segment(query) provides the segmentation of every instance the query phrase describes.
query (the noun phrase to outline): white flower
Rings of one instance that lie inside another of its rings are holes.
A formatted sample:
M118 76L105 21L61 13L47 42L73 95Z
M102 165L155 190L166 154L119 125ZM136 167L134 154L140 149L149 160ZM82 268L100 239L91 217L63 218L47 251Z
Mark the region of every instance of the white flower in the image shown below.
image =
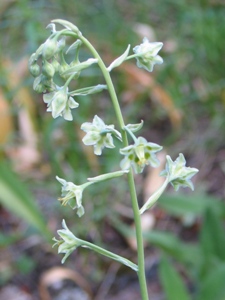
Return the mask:
M101 118L99 118L96 114L95 116L92 123L88 122L83 123L81 127L82 130L86 132L86 134L82 140L85 145L93 145L94 147L94 153L97 155L101 155L104 147L109 148L113 148L115 147L113 141L112 134L113 134L119 139L121 139L121 135L118 131L114 129L114 125L106 125Z
M63 253L65 254L62 260L62 263L64 263L67 258L77 247L81 246L82 242L81 240L80 240L76 237L74 235L68 228L65 222L65 220L62 221L62 227L65 228L57 231L58 235L62 238L59 240L57 240L54 236L53 240L55 241L55 245L54 243L53 247L57 245L58 246L58 253Z
M83 190L89 185L93 183L94 182L88 182L84 184L78 186L71 182L68 182L65 180L56 176L56 178L62 185L62 197L58 199L61 201L62 201L62 205L67 205L68 201L69 203L69 205L74 209L78 208L77 209L77 214L80 218L84 213L84 209L82 205L82 198Z
M68 88L62 87L57 87L57 90L46 94L44 94L43 99L46 104L47 102L47 107L48 107L47 111L52 113L53 118L58 118L56 117L61 116L66 120L71 121L73 118L71 113L71 109L78 107L79 105L68 93Z
M181 187L188 187L194 190L194 186L190 179L196 174L199 170L195 168L186 167L186 161L183 154L181 152L178 157L175 161L172 161L171 157L167 155L166 160L167 158L167 162L165 170L160 173L161 176L165 176L168 177L169 181L176 191Z
M163 44L164 43L158 42L154 42L150 43L147 38L143 38L143 43L133 48L134 53L138 55L136 57L137 61L137 65L139 68L143 68L150 72L152 72L155 64L161 64L163 63L163 59L158 55L157 55L160 49L162 48Z
M147 141L146 139L142 137L138 137L136 141L133 145L130 145L122 149L120 149L120 153L125 156L121 162L120 165L123 170L128 169L129 169L131 165L134 169L135 173L141 173L146 165L150 165L149 164L153 167L157 167L159 164L159 162L155 154L155 153L159 151L163 148L157 144L148 142Z

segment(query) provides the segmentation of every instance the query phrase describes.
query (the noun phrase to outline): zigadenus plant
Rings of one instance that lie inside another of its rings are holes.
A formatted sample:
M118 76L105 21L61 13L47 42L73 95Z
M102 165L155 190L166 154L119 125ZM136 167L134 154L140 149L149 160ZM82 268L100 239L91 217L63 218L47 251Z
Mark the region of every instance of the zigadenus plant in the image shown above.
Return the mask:
M43 99L47 106L47 111L51 113L53 118L61 117L68 121L73 121L72 110L80 106L73 97L88 95L101 92L103 90L108 90L112 103L119 128L115 129L115 125L108 125L97 115L93 116L93 121L81 124L81 129L86 133L83 139L83 143L88 146L93 146L95 155L101 155L105 148L114 148L114 139L118 139L121 143L120 153L121 161L117 171L88 178L86 183L78 185L56 176L56 178L62 186L62 195L59 199L63 205L70 205L80 218L86 212L82 203L83 190L90 185L121 176L127 176L131 202L133 211L136 234L137 248L137 264L127 259L100 247L94 244L78 238L67 227L65 220L61 221L63 229L58 230L59 239L54 238L54 246L58 246L58 253L64 253L62 264L77 247L84 247L99 253L119 262L133 269L137 274L139 279L141 300L149 299L145 275L144 250L141 223L141 215L155 204L166 188L169 183L177 190L181 187L188 187L194 189L191 178L199 171L195 168L186 167L186 162L182 153L174 162L168 155L165 170L160 174L166 178L163 184L148 200L143 207L139 208L137 198L133 173L142 173L147 164L154 168L160 164L156 154L163 148L158 145L148 141L143 137L135 135L143 127L143 120L138 124L125 124L115 89L111 79L110 72L125 61L133 58L137 59L137 66L151 72L155 64L162 64L163 60L158 54L163 45L161 42L150 43L146 37L141 44L133 48L133 54L129 56L130 44L122 55L116 59L107 67L94 47L82 34L78 28L68 21L57 19L47 26L52 30L49 38L31 56L29 60L29 70L35 78L33 87L36 92L43 93ZM70 91L70 83L74 80L78 80L83 69L90 68L93 64L98 65L106 83L94 86L86 87ZM79 62L79 52L82 46L87 46L92 56L85 61ZM58 86L55 81L56 73L64 82L64 86ZM69 52L73 52L74 58L70 64L67 63L66 58ZM56 31L56 24L62 25L63 29ZM70 41L74 39L72 45L67 45L68 41L68 36ZM128 143L128 137L133 141Z

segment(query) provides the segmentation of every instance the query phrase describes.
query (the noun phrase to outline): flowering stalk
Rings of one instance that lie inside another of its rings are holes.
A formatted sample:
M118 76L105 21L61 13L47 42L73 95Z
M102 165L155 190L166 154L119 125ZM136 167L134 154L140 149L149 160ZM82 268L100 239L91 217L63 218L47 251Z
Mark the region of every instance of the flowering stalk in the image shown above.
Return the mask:
M80 185L76 185L61 178L55 177L62 185L62 195L59 199L64 206L68 204L75 210L80 218L85 212L82 202L83 191L92 184L115 178L127 174L134 219L136 234L138 263L137 265L127 259L86 241L77 238L68 228L63 220L63 229L57 231L61 239L53 238L58 246L58 252L65 254L62 263L79 246L87 248L122 263L136 271L138 275L142 300L148 300L148 295L145 274L144 252L141 222L141 214L156 202L164 191L169 183L177 190L181 187L189 187L193 190L193 185L190 180L199 170L185 166L186 162L182 154L174 161L168 156L165 170L160 175L167 177L162 186L152 195L140 210L138 204L133 172L141 174L146 166L157 167L160 163L155 154L163 148L153 142L148 142L145 138L140 136L136 137L135 133L142 128L143 123L125 125L120 106L110 74L113 69L128 59L136 58L138 67L151 72L155 64L160 64L164 61L158 54L163 44L159 42L150 43L145 37L143 43L133 48L134 55L129 55L130 44L121 56L116 59L107 67L93 46L82 34L76 26L66 20L52 20L67 28L57 32L54 23L47 26L53 30L50 36L31 56L29 63L30 72L35 78L33 86L38 93L44 93L43 99L47 106L47 111L52 113L53 118L62 117L70 122L73 118L71 110L79 106L73 96L83 96L100 92L106 88L109 92L120 129L120 131L116 130L114 124L108 125L99 117L95 115L92 122L86 122L81 125L81 129L86 133L82 140L85 145L94 147L94 153L101 156L104 148L114 149L114 137L123 143L119 153L124 156L120 163L121 170L99 175L91 178L87 178L87 182ZM69 91L69 86L71 81L79 78L81 71L97 63L104 77L106 84L99 84L95 86L80 88L74 91ZM79 50L83 44L90 50L93 57L81 62L79 60ZM64 55L74 50L74 59L69 65L66 61ZM66 82L60 87L53 81L56 73ZM76 41L66 50L66 36L74 37ZM128 144L128 136L133 139L133 144Z
M146 281L145 270L144 255L143 238L142 233L141 220L139 212L139 208L137 198L133 174L131 168L130 171L127 176L128 176L128 182L130 193L132 206L134 215L134 219L136 234L137 245L138 265L138 273L141 295L143 300L148 300L148 294ZM89 48L94 57L98 59L98 63L101 70L105 79L108 89L114 108L121 130L123 145L124 147L128 147L128 140L126 131L124 129L125 125L124 121L115 89L111 78L110 73L99 55L95 49L92 45L86 38L82 36L80 38L85 45Z

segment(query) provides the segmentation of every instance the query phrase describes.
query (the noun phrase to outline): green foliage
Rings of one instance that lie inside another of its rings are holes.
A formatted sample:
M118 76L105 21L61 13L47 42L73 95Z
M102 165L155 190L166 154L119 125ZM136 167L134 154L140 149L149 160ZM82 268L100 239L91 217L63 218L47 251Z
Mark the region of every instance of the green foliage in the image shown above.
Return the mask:
M203 280L199 282L199 292L196 298L194 299L199 300L209 300L213 299L218 300L222 300L224 299L225 289L224 283L225 273L225 262L220 263L216 266L215 266L208 271L207 275Z
M224 247L225 243L224 226L224 211L225 205L217 199L204 195L194 195L193 199L179 195L177 197L166 194L159 200L159 205L176 217L180 217L184 218L192 214L193 218L202 218L202 224L200 230L200 239L195 242L186 242L181 240L173 233L165 231L152 230L144 233L144 239L151 245L161 249L162 254L159 265L159 277L167 299L170 300L184 300L188 299L199 300L209 300L213 299L218 300L223 300L225 289L224 285L225 267L225 256ZM111 217L111 221L117 230L126 237L131 237L135 235L134 231L129 227L123 224L116 217ZM184 271L183 277L177 270L177 266ZM188 292L186 281L193 288Z
M11 2L7 9L1 12L0 31L0 54L3 61L6 55L16 60L35 50L41 41L47 37L48 31L43 30L51 18L59 17L74 20L93 41L97 37L106 55L115 57L123 51L128 43L135 43L139 39L133 29L135 23L142 23L152 26L159 40L167 42L168 47L163 54L164 64L154 75L184 114L183 128L177 134L166 131L166 141L168 146L175 147L178 138L182 137L179 147L184 148L187 140L191 147L190 152L206 156L204 164L209 163L208 155L215 155L217 149L224 146L224 131L225 127L224 110L224 91L225 87L224 76L223 43L225 31L224 15L225 8L221 1L214 1L160 0L155 2L146 0L122 1L86 1L37 1L24 0ZM194 244L184 243L171 233L154 231L147 233L145 238L187 268L189 278L197 288L195 299L222 299L223 292L224 260L224 226L225 208L223 203L203 194L190 195L163 195L159 201L160 206L173 216L192 219L204 217L199 240ZM51 173L64 177L65 173L73 180L84 181L86 170L91 168L94 177L96 169L86 158L82 148L78 144L78 128L71 124L62 124L61 120L53 120L43 115L43 108L37 100L36 105L37 112L36 121L42 120L38 127L41 148L50 165ZM34 201L31 195L24 197L25 192L18 189L27 190L20 182L14 185L15 175L4 178L0 173L1 194L14 200L11 204L3 200L2 204L34 226L38 227L41 231L45 231L37 208L23 200L29 198L29 203ZM106 186L103 190L91 189L89 209L93 211L92 219L96 218L99 222L87 223L96 233L102 230L102 222L109 212L106 208ZM97 105L92 105L88 98L82 100L81 115L73 114L79 124L90 118L98 109ZM101 159L97 168L107 172L114 164L115 156L107 151L105 159ZM133 113L140 112L140 102L136 101L132 107L126 106L125 112L128 120ZM152 113L149 122L155 122L156 126L166 117L161 108L155 108L160 109L159 118ZM17 238L0 236L1 244L13 243ZM107 113L112 110L99 99L100 110ZM93 76L89 79L83 74L82 81L94 86ZM5 87L6 75L1 69L0 81ZM125 84L121 81L118 93L123 96ZM23 85L30 85L29 80L23 80ZM81 233L87 230L79 225ZM204 119L207 125L207 131L204 124L200 123ZM15 106L12 112L18 114ZM82 165L82 172L76 172ZM169 262L169 267L170 271L173 266ZM105 163L109 158L109 164Z
M171 263L164 257L162 257L160 262L159 271L159 275L165 292L166 298L168 300L190 300L190 298L188 294L184 283L181 278L181 277Z
M41 213L38 208L35 204L33 197L24 185L18 178L10 169L9 165L2 162L0 164L0 188L1 192L0 197L0 202L10 211L14 213L20 217L25 221L39 230L45 237L49 237L49 232L47 228L44 220Z
M170 208L176 204L178 199L174 199L164 196L170 204L164 206L171 212L178 216L178 211L183 218L187 214L193 213L195 217L202 217L203 219L200 231L200 238L199 242L189 243L181 241L171 233L164 232L158 232L152 231L144 236L152 244L160 248L165 253L177 261L179 265L183 265L188 279L194 287L195 292L190 294L194 300L209 300L211 299L222 300L224 295L225 256L224 247L225 243L224 226L224 204L215 199L208 198L205 202L200 200L196 197L195 202L190 201L190 205L187 205L189 199L185 200L179 197L180 203L177 211ZM162 283L164 289L168 299L180 299L178 300L189 299L183 289L183 283L181 284L181 278L171 264L163 257L160 263L159 273ZM176 294L176 285L178 292L180 288L184 294ZM164 200L160 200L160 204L164 205Z
M19 273L22 274L28 274L35 268L36 264L36 263L33 259L26 255L22 255L17 259L16 263L16 267Z
M222 261L225 261L225 253L224 249L225 241L224 227L222 221L218 216L215 211L216 210L211 207L210 208L206 208L204 215L202 228L201 230L200 239L200 243L203 253L206 258L208 257L209 259L215 257L215 259L218 259Z
M216 198L203 193L198 193L196 192L191 195L189 194L185 195L179 194L165 194L159 199L158 203L160 207L161 207L174 216L187 216L189 215L195 217L203 214L207 207L213 208L217 215L221 217L225 217L225 206L223 202L221 202Z

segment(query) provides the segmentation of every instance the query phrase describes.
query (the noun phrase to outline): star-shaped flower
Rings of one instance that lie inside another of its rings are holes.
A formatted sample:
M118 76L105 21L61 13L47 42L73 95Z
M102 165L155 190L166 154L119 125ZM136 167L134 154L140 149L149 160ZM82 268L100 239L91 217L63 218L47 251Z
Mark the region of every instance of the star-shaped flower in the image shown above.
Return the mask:
M161 64L163 63L163 59L158 55L157 55L163 45L163 43L159 42L154 42L150 43L147 38L143 38L143 43L133 48L134 53L139 55L136 56L137 61L137 65L139 68L143 68L150 72L152 72L155 64Z
M86 132L86 134L82 140L85 145L93 145L94 147L94 153L97 155L101 155L104 147L109 148L114 148L113 138L112 135L114 135L119 139L121 139L121 135L118 131L114 129L114 125L106 125L103 120L96 115L95 115L92 123L88 122L83 123L81 127L82 130Z
M176 191L181 187L188 187L194 190L194 186L192 182L191 183L191 179L199 170L195 168L186 167L186 161L183 154L181 152L178 157L175 161L172 161L171 157L167 155L166 160L167 158L167 162L165 170L161 172L160 176L164 176L168 177L169 181Z
M131 165L134 169L135 173L141 173L143 170L145 166L150 164L152 167L156 167L159 165L159 161L156 156L155 153L161 150L163 148L157 144L148 142L145 138L141 137L138 137L135 142L134 145L130 145L122 149L120 149L120 153L125 156L122 160L120 164L120 165L123 170L125 169L129 169Z
M58 247L58 253L62 253L65 254L62 260L62 263L66 262L65 261L72 252L78 247L82 245L82 241L80 240L76 237L74 235L68 228L65 222L65 220L62 221L62 227L65 229L61 229L57 231L58 235L62 238L59 240L54 237L53 240L55 243L53 246L53 247L57 245Z
M56 176L56 178L62 185L62 197L58 199L60 200L58 201L62 201L62 205L67 205L68 201L69 203L69 205L74 209L78 208L77 209L77 214L80 218L84 213L84 209L82 205L82 198L83 190L89 185L94 183L92 182L88 182L84 184L78 186L71 182L68 182L65 180Z
M62 87L57 87L56 91L51 92L46 94L44 94L43 99L46 104L47 102L47 107L48 107L47 111L52 113L53 118L58 118L56 117L61 116L66 120L71 121L73 118L71 113L71 109L78 107L79 105L68 93L68 88Z

